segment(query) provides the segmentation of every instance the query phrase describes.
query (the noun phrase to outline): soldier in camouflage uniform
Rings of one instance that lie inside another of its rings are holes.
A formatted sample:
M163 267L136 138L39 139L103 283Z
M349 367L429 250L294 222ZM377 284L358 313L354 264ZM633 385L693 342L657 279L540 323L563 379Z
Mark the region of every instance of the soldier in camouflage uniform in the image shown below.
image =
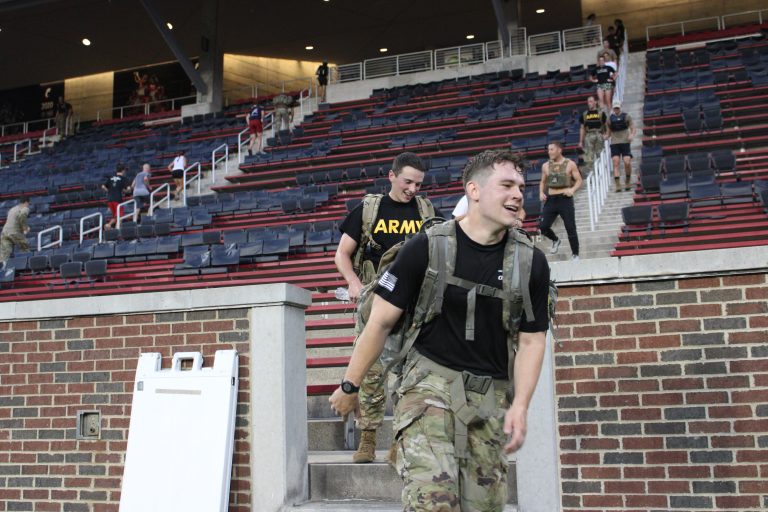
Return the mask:
M19 200L18 204L9 210L0 237L0 262L4 262L8 260L15 247L23 251L29 251L29 246L25 236L30 230L27 223L27 219L29 214L29 199L23 195Z
M375 279L380 259L387 250L407 237L418 233L424 219L435 216L434 207L427 198L417 195L425 176L426 166L418 156L408 151L396 156L388 175L391 186L388 194L368 194L340 225L339 229L343 233L335 257L336 266L348 284L349 296L352 301L357 301L363 287ZM361 431L361 439L358 449L353 455L353 463L371 463L375 458L376 431L383 423L386 401L381 363L375 362L363 381L360 396L360 413L357 419L357 426Z
M507 501L507 454L518 449L524 443L528 406L541 369L548 319L547 311L549 271L545 256L520 234L511 229L522 207L524 181L521 158L506 151L486 151L469 161L464 172L464 183L470 209L464 219L437 225L404 244L391 267L379 279L370 316L354 350L342 384L329 399L333 411L344 416L358 406L357 392L367 369L380 357L388 334L395 328L404 311L420 307L430 279L446 278L440 313L421 327L404 364L395 407L393 461L404 483L402 498L404 511L501 511ZM449 247L446 275L434 277L433 247ZM433 241L445 236L447 246Z

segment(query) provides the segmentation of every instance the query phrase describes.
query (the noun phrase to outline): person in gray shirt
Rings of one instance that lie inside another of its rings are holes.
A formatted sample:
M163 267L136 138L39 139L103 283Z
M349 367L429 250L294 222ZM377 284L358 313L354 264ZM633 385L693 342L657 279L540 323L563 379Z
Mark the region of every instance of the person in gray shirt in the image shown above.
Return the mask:
M27 223L27 219L29 214L29 199L25 196L20 196L18 204L9 210L7 217L0 236L0 262L7 261L15 247L25 251L29 251L29 245L25 236L30 229Z
M150 164L144 163L142 167L142 171L138 173L134 179L132 187L133 189L133 198L136 202L136 212L144 210L148 204L151 191L150 182L151 171Z

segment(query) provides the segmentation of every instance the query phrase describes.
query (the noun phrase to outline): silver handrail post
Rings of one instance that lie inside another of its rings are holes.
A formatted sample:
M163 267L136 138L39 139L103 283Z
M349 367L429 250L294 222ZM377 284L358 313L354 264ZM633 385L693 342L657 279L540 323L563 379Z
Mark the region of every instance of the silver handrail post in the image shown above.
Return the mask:
M84 239L85 235L95 232L98 232L99 243L101 243L103 239L103 217L100 212L96 212L85 216L80 219L80 229L79 242L82 243ZM86 220L92 218L97 218L98 222L97 226L84 231L84 225Z
M118 230L121 227L123 219L128 217L133 216L134 223L137 219L138 215L137 204L134 199L130 199L119 204L116 210L117 215L117 219L116 226ZM125 209L126 205L127 206L131 204L133 205L133 211L124 214L122 213Z
M37 236L37 242L38 251L47 248L57 245L61 246L63 239L63 230L60 224L46 229L39 232ZM57 230L58 234L58 240L49 243L43 246L42 243L42 239L43 235L49 232L52 232Z
M153 215L154 209L164 202L170 205L170 186L167 182L158 187L150 193L150 206L148 212L150 216ZM165 196L157 201L155 201L155 196L160 194L159 193L165 189Z

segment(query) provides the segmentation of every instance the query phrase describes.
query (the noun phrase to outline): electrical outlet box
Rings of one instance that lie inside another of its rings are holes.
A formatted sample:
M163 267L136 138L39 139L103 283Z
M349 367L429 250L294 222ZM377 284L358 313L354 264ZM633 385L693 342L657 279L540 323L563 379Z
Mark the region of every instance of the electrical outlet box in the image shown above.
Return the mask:
M100 439L101 429L101 416L100 411L77 411L76 428L76 439L93 440Z

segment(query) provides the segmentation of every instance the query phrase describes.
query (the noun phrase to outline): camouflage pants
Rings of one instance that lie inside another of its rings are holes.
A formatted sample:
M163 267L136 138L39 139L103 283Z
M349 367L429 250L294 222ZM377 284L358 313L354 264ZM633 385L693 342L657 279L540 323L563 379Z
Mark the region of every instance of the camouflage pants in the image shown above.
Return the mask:
M601 132L592 130L585 133L583 147L584 153L584 157L583 157L587 171L588 172L592 171L594 162L598 159L600 154L603 150L604 146L604 140Z
M378 359L365 375L361 384L360 391L358 396L360 407L360 413L356 421L357 428L361 430L374 430L382 426L385 412L386 402L386 395L383 378L382 379L383 366ZM363 262L360 278L362 283L367 284L376 279L376 271L371 262L367 260Z
M382 376L383 370L383 366L378 359L372 366L363 378L358 396L360 407L360 413L356 420L357 428L363 430L374 430L378 428L382 425L385 412L386 400L386 395Z
M4 234L0 235L0 262L4 262L8 260L15 246L24 251L29 251L29 246L26 237L20 234L15 233L13 234Z
M395 466L404 482L402 500L404 512L489 512L502 511L507 500L507 482L508 462L502 448L506 438L503 432L503 421L507 406L504 389L495 389L496 414L487 420L468 426L468 449L471 457L458 460L454 454L454 420L451 405L450 385L446 379L418 366L418 356L406 364L394 417L395 443ZM484 396L467 390L467 399L470 404L478 404Z

